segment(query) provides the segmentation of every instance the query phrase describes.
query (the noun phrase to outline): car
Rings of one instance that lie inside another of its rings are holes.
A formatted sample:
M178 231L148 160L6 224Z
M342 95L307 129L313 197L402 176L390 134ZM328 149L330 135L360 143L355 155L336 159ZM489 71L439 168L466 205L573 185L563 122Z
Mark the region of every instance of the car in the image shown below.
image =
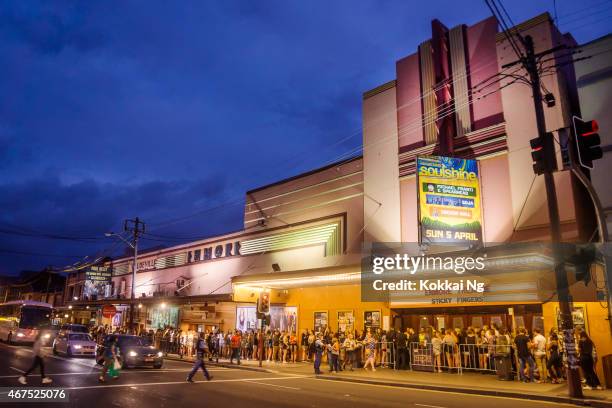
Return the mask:
M117 339L117 352L123 368L143 366L149 366L158 369L163 366L163 353L158 349L153 346L148 338L132 335L115 334L106 336L102 345L99 345L96 352L96 362L101 365L104 363L104 355L105 345L108 341L110 336L115 336Z
M66 333L70 332L77 333L85 333L85 334L89 333L88 327L84 325L78 324L63 324L60 328L59 333Z
M60 333L56 338L53 344L53 354L65 353L68 357L79 356L86 356L95 357L97 345L88 333L79 333L67 332L65 333Z

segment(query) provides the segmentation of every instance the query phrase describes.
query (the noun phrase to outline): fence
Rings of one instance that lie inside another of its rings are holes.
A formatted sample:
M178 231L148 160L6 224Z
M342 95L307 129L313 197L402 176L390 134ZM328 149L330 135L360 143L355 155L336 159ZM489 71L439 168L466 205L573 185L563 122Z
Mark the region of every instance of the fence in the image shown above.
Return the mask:
M408 349L410 365L410 369L414 370L436 372L440 372L444 371L462 373L464 370L469 371L489 372L493 373L497 371L495 359L502 360L502 362L498 361L498 366L501 363L509 365L508 370L512 374L516 373L516 363L513 350L510 345L506 345L484 344L480 345L474 344L441 344L435 348L431 342L425 344L412 342Z

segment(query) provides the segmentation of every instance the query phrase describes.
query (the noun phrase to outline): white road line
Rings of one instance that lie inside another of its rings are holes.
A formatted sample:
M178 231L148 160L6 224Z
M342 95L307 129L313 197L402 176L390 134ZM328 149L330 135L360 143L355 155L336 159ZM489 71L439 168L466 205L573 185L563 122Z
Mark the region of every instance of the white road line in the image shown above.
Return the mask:
M281 385L265 383L256 381L249 381L249 383L253 383L262 385L274 387L283 388L287 389L300 390L300 388L294 387L285 386Z
M418 403L414 403L414 405L419 406L433 408L447 408L445 407L434 405L422 404Z
M63 387L63 389L68 390L94 389L99 388L111 388L134 387L165 385L173 385L182 384L186 386L191 386L193 385L185 381L172 381L168 382L162 382L140 383L118 384L97 385L89 386ZM298 378L296 377L268 377L264 378L256 378L252 379L248 378L236 379L225 379L208 381L204 380L198 381L194 381L194 383L203 384L211 384L231 382L250 382L256 380L261 380L265 381L270 380L288 380ZM306 375L301 378L307 377Z
M188 373L190 370L180 369L156 369L154 370L133 370L121 371L122 374L143 373L152 373L175 372L179 372ZM85 375L99 375L99 372L68 372L66 373L47 373L47 376L51 377L56 376L62 376ZM17 375L0 375L0 378L15 378L20 377ZM227 369L220 368L218 369L208 369L208 371L224 371ZM9 367L21 373L25 372L14 367ZM32 377L40 376L40 374L31 374Z

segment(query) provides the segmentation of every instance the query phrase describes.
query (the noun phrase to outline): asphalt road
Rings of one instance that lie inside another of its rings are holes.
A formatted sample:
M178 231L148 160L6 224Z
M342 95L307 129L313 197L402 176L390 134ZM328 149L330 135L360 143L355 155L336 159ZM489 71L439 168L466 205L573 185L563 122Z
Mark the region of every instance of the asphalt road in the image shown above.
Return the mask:
M134 369L122 370L120 378L102 383L97 382L99 370L92 359L53 356L47 348L45 360L47 374L54 382L48 386L65 388L69 395L69 403L37 403L44 407L124 407L223 407L227 408L244 407L300 407L351 408L355 407L450 408L500 408L557 407L563 404L506 398L410 389L324 380L325 376L317 378L313 375L292 375L277 373L266 373L236 369L209 367L214 379L208 383L201 372L195 376L196 384L187 383L185 379L191 365L187 363L166 360L162 369ZM0 342L0 387L26 388L17 382L19 375L31 365L32 353L29 346L10 346ZM28 387L41 387L40 374L28 376ZM0 405L24 407L30 406L19 403Z

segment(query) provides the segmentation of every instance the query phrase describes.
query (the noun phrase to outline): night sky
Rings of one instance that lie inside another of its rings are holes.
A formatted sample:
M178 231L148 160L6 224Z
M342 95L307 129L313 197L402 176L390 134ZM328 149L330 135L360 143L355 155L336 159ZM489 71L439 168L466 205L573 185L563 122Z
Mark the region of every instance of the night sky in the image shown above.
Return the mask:
M419 43L430 38L430 20L436 17L449 27L462 23L473 24L490 15L483 1L270 1L116 1L12 1L0 2L0 275L52 266L61 267L81 260L84 255L119 253L125 246L103 236L106 231L121 231L123 219L141 216L150 234L143 246L171 245L182 240L241 229L245 191L359 153L362 92L395 78L395 60L415 52ZM580 44L609 33L612 2L556 0L561 29L571 31ZM552 1L506 0L506 8L517 23L544 11L554 12Z

